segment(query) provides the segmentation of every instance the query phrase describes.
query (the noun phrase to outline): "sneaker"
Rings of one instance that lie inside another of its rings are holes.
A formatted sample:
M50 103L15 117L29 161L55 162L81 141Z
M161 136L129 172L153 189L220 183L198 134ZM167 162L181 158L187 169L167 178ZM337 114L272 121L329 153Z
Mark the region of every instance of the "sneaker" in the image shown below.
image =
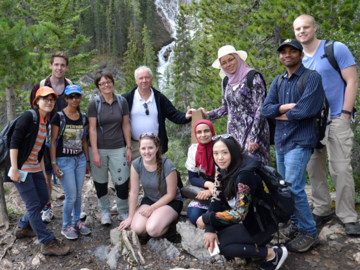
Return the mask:
M80 214L80 219L82 220L86 219L87 216L86 212L82 211Z
M347 235L360 235L360 227L359 223L355 222L350 222L352 223L347 223L343 224L345 225L345 231Z
M299 232L299 231L295 224L290 220L287 225L286 225L279 230L279 232L282 238L283 238L287 241L289 241L295 237L295 234Z
M297 253L305 252L309 250L312 246L316 246L319 242L318 238L318 234L311 235L306 232L300 231L293 240L286 244L286 247L289 251Z
M117 213L117 204L114 204L110 210L110 211L115 213L116 211Z
M117 219L120 221L123 221L127 219L129 215L127 211L126 213L122 213L118 215Z
M316 227L318 227L322 225L323 224L324 224L332 219L333 214L331 212L331 214L324 216L319 216L315 214L313 214L314 221L316 222Z
M288 251L287 251L286 247L282 247L278 248L279 247L273 247L274 253L275 251L275 256L273 259L269 260L265 260L260 266L261 269L264 270L276 270L280 269L282 265L286 259L288 255Z
M76 232L75 228L71 226L69 226L66 228L61 230L61 234L63 235L68 239L73 240L78 238L78 234Z
M18 239L24 238L27 237L32 237L36 236L36 235L30 226L29 227L21 228L17 226L16 227L14 233L15 237Z
M91 232L91 230L87 227L85 225L82 221L78 221L78 222L75 227L75 230L79 232L80 234L85 235L89 235Z
M70 250L70 247L64 245L62 242L55 238L46 246L43 244L42 243L41 250L42 254L47 255L53 255L60 256L68 254Z
M103 225L111 225L112 221L111 223L111 213L109 212L102 212L101 223Z
M51 221L54 217L52 209L47 207L45 207L43 208L42 217L42 221L45 223L50 223Z

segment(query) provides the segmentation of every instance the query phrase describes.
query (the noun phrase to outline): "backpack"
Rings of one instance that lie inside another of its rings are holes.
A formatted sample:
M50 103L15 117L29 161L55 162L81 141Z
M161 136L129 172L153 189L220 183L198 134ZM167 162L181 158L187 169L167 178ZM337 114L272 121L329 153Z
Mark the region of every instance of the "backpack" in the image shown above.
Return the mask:
M253 87L253 81L256 74L259 74L264 83L266 89L266 83L261 73L258 72L254 70L252 70L248 72L246 79L246 84L249 89L252 89ZM266 119L268 123L270 135L270 145L274 145L275 129L275 120L270 118L266 118ZM226 75L223 79L223 89L225 89L227 84L228 84L228 78ZM265 92L265 98L266 96L266 91Z
M315 131L317 138L317 144L315 147L316 150L319 151L326 145L327 138L327 134L330 127L331 119L330 109L328 101L325 96L320 109L314 118L314 125ZM301 95L303 94L306 86L306 83L311 73L316 72L315 70L306 69L300 77L297 83L297 87ZM281 84L283 80L283 76L279 76L277 83L277 92L280 88Z
M46 79L48 78L46 78L40 81L40 87L44 87L45 85ZM72 84L72 81L70 79L66 78L65 79L68 84Z
M294 212L294 198L293 194L290 189L291 184L285 181L281 175L273 168L269 166L262 166L256 170L257 174L259 175L263 182L264 190L267 195L266 201L262 199L255 197L253 200L253 204L255 216L258 222L259 226L262 231L265 231L264 227L262 223L259 215L257 211L257 207L260 206L268 210L273 220L277 227L279 223L287 223L290 219Z
M13 134L16 124L20 116L19 116L6 125L0 134L0 168L3 169L6 165L7 163L10 159L10 146L11 138ZM29 110L32 113L33 119L34 124L37 124L38 120L38 117L36 111L32 109Z
M97 116L97 121L100 129L103 135L103 129L101 125L100 118L101 105L100 96L98 95L94 95L95 102L96 106ZM123 116L123 103L122 96L117 94L115 94L118 103L120 108L121 113Z

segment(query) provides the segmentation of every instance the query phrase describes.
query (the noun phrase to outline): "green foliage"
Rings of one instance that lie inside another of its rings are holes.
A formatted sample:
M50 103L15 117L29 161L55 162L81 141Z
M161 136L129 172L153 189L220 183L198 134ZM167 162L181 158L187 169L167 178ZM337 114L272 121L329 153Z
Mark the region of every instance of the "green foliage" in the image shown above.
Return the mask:
M18 218L19 214L20 215L22 214L17 212L12 208L7 208L7 210L8 214L11 219L15 219Z
M157 65L157 61L156 56L151 38L152 35L150 30L148 30L147 26L144 24L142 32L143 39L142 37L143 53L143 65L147 66L152 70L154 74L153 79L153 86L158 89L157 82L157 77L156 73Z

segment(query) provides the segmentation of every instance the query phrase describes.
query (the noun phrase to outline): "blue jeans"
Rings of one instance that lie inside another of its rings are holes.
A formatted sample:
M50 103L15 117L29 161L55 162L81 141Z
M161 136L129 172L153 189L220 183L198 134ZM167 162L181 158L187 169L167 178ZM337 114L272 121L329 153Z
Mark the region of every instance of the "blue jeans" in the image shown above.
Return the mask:
M47 230L42 220L40 212L48 201L49 199L47 188L43 172L38 172L34 173L28 173L27 177L25 182L21 183L13 182L26 206L26 212L18 222L18 227L21 228L31 227L37 236L40 243L47 245L54 239L54 235Z
M59 179L65 194L65 201L63 207L63 223L62 228L64 229L71 225L76 225L80 218L81 209L82 191L83 186L85 177L86 169L86 159L83 153L77 156L61 157L57 158L57 163L60 169L64 174L62 179ZM73 211L73 220L71 223L71 214Z
M195 207L188 207L187 210L187 215L189 220L192 224L196 225L196 222L198 218L202 215L208 211L206 210L201 208Z
M292 183L291 190L294 196L294 203L295 208L294 215L292 219L300 231L304 231L312 235L317 233L316 225L309 205L305 191L306 175L306 166L312 154L312 148L303 148L298 146L285 154L276 153L277 163L277 168L280 175L282 175L286 182Z

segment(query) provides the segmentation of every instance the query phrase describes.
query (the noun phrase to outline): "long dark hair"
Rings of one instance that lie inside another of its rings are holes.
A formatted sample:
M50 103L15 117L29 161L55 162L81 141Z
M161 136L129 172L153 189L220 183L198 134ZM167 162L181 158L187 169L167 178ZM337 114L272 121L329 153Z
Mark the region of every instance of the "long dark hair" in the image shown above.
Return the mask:
M225 139L226 138L220 137L214 141L213 148L216 143L220 141L224 143L227 147L229 151L231 157L231 161L229 166L226 171L221 169L221 176L219 180L221 181L221 186L223 187L225 198L229 199L233 198L236 194L237 190L235 186L236 184L236 178L239 171L244 165L243 154L242 156L243 149L235 139L231 136ZM216 160L215 163L216 165Z

